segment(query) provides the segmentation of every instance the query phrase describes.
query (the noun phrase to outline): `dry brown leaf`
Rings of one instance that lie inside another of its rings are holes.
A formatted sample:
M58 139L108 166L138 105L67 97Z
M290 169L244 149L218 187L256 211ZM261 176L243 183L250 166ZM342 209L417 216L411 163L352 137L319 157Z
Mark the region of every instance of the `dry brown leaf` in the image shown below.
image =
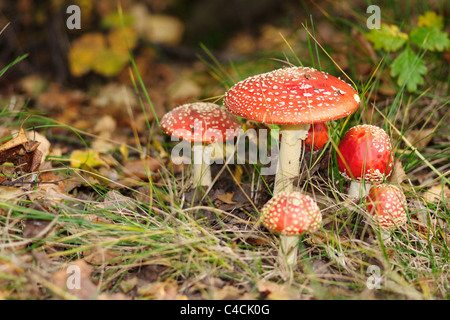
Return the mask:
M0 147L0 164L7 162L13 163L20 172L32 172L37 171L41 163L42 157L42 152L38 149L40 142L28 139L25 134L23 129L21 128L16 137L12 138L1 146Z
M111 114L110 110L115 111L125 109L128 105L132 108L138 105L138 101L136 95L132 89L127 86L117 83L109 83L104 86L102 86L98 92L93 100L94 105L103 108L108 108L108 112Z
M133 278L120 281L119 286L119 287L122 292L127 293L133 289L134 288L135 288L138 283L138 279L137 277L133 277Z
M98 246L96 246L83 252L84 258L84 260L90 264L97 265L112 264L110 260L111 260L120 256L120 252L114 251L110 249Z
M33 219L27 219L25 223L25 227L23 230L23 237L29 239L37 237L37 236L52 222L47 220ZM41 234L41 238L45 236L45 234Z
M144 285L138 287L137 293L142 296L148 297L155 300L185 300L188 298L184 295L178 294L178 286L175 280L169 280L164 282L158 282L148 283Z
M104 207L114 211L120 211L125 208L135 210L136 206L135 202L130 198L125 196L124 196L118 192L113 190L111 190L105 195L104 202Z
M16 137L14 137L6 142L0 146L0 152L3 152L11 149L20 145L22 145L28 142L29 141L25 134L24 130L21 128L19 132L18 132Z
M396 184L394 185L401 184L407 176L403 168L403 166L400 160L396 159L395 159L394 163L394 167L392 172L388 179L391 184Z
M172 16L160 14L153 14L148 16L142 36L146 38L146 40L157 43L161 43L173 45L177 44L181 41L184 31L184 24L178 19Z
M128 49L133 50L137 44L138 38L135 30L129 27L124 28L112 29L107 36L108 43L113 50L114 51L121 52L128 55Z
M20 188L4 186L0 186L0 200L8 200L18 198L21 196L27 194Z
M216 300L236 300L241 298L245 292L244 290L232 285L226 285L221 288L216 288L218 289L213 290L213 299Z
M47 138L39 133L33 130L31 131L27 131L25 134L27 138L31 141L35 141L39 142L39 144L37 148L42 154L41 164L44 162L50 151L51 144Z
M424 200L430 203L441 203L444 201L450 201L450 189L446 186L439 185L435 185L425 192L424 192L423 196Z
M102 116L101 117L96 123L93 129L93 132L98 135L105 138L110 138L115 130L116 130L117 125L116 121L111 115L107 114Z
M225 203L230 204L236 204L236 202L232 200L233 196L234 196L234 192L227 192L229 193L221 194L220 194L217 196L219 200Z
M60 289L64 291L77 298L85 300L94 298L98 291L97 286L92 282L90 278L93 271L93 267L89 266L85 261L81 260L76 260L66 267L57 272L52 275L52 280L55 285Z
M157 160L153 158L148 158L144 160L139 159L137 160L129 161L124 165L123 170L126 176L131 177L133 176L142 179L146 179L151 175L149 174L155 172L161 168L161 163Z
M434 129L422 129L418 130L414 129L410 130L406 133L405 137L415 148L419 149L424 147L430 142L433 137L433 135Z
M300 298L300 295L298 291L293 289L293 288L282 285L272 282L263 280L257 283L258 291L265 295L266 295L266 299L271 300L296 300Z
M180 80L172 84L168 89L168 94L170 101L171 105L180 105L194 100L201 94L202 88L194 81L190 79L182 78Z

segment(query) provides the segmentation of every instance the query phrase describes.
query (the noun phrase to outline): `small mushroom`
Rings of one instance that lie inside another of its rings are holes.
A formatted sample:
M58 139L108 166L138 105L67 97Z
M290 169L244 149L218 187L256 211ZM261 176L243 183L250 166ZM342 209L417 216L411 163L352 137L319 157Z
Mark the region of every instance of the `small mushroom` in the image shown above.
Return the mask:
M271 72L250 77L236 84L226 92L224 99L224 105L231 113L244 118L263 123L280 125L281 141L280 145L278 169L276 173L273 194L275 195L282 191L290 191L294 190L293 179L300 174L300 159L302 152L302 144L308 134L308 130L311 124L338 119L349 115L357 109L360 99L355 90L344 81L311 68L303 67L291 67L278 69Z
M349 129L340 142L337 154L337 163L340 174L351 181L349 192L349 198L353 200L359 199L362 182L364 182L364 190L361 190L362 197L365 197L372 184L378 184L391 174L393 167L393 152L391 143L389 138L384 130L376 126L364 124L355 126Z
M239 120L223 108L216 104L203 102L196 102L182 105L172 110L163 116L160 123L162 130L167 134L177 138L193 142L193 178L192 178L194 186L199 185L209 187L212 183L209 159L204 159L205 150L204 146L212 144L220 144L237 136L241 127Z
M308 232L313 232L319 229L322 221L322 216L319 208L316 202L309 196L297 191L284 191L275 196L265 204L261 211L261 219L262 223L269 231L280 234L280 247L279 254L280 262L287 265L289 267L293 265L297 260L298 245L299 235Z
M366 208L369 213L372 224L380 229L384 241L391 239L390 238L390 232L395 228L404 225L407 220L407 215L405 210L406 204L406 199L404 194L396 186L384 184L378 184L380 185L375 185L370 189L366 199Z
M312 125L311 125L310 129L309 129L307 138L305 140L305 149L309 151L315 152L323 148L328 141L329 139L327 126L323 123L316 123Z

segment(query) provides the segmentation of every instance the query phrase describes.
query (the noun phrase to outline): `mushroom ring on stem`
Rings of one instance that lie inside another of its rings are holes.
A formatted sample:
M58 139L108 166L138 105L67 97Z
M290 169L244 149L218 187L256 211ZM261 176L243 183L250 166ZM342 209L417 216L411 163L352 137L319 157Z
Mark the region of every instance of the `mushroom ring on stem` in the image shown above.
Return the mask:
M300 167L300 159L302 152L302 143L306 138L311 124L338 119L352 114L358 107L360 99L355 90L347 83L335 77L309 67L291 67L278 69L267 73L253 76L239 82L227 91L224 98L224 105L230 112L240 117L268 124L280 125L281 142L279 154L278 167L275 178L274 195L282 191L290 191L294 189L293 178L299 175Z
M297 191L284 191L275 196L265 204L261 211L261 220L263 225L270 231L280 234L280 246L279 257L283 262L286 261L288 266L293 265L297 259L298 243L298 236L306 232L313 232L319 229L322 221L322 216L319 208L316 202L309 196Z
M221 148L223 142L235 138L239 133L241 128L241 124L237 118L218 105L212 103L200 102L182 105L172 110L163 116L160 122L162 130L167 134L175 138L193 142L193 180L194 187L198 185L208 187L212 184L211 172L209 164L210 160L209 157L211 152L206 152L205 147L216 147Z
M340 142L338 147L337 158L337 163L340 174L346 178L352 180L349 191L349 198L354 200L359 199L361 184L364 180L365 188L362 192L362 196L365 197L372 184L378 184L391 174L393 167L393 152L391 143L389 138L384 130L376 126L364 124L355 126L349 129Z

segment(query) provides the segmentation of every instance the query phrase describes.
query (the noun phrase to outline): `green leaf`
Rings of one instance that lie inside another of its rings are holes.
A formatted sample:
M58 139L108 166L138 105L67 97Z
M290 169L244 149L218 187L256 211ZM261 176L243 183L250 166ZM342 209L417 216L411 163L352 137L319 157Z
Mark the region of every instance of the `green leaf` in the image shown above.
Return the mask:
M407 47L393 62L390 67L391 71L391 75L394 77L398 77L397 82L400 87L406 84L406 87L409 92L413 92L417 90L417 86L423 84L424 80L423 75L427 74L427 70L422 59L418 56L412 51Z
M404 45L408 38L408 36L405 32L403 34L397 26L393 25L382 24L380 29L372 29L369 33L365 34L366 38L374 44L375 49L383 49L386 51L395 51L399 49Z
M414 29L410 34L411 40L424 49L434 51L443 51L450 46L450 41L447 33L440 30L436 27L421 26Z
M419 16L418 21L418 26L438 27L436 28L441 29L442 29L444 25L443 16L437 15L435 12L429 11L424 14Z

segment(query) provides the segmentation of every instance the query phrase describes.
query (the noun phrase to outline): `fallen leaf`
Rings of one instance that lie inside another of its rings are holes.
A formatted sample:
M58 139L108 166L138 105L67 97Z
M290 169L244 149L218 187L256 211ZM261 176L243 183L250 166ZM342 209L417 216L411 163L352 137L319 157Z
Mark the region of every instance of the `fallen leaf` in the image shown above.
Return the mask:
M435 203L433 204L441 203L444 201L448 202L449 200L450 202L450 189L446 186L438 185L436 185L431 187L431 188L424 192L423 196L424 200L430 203Z
M101 87L94 97L93 102L94 105L101 108L108 108L108 113L116 119L119 120L115 115L119 110L123 110L128 106L132 108L132 109L138 105L138 101L134 92L130 87L117 83L109 83L106 85Z
M146 284L142 286L139 286L137 291L138 295L144 296L150 298L154 300L185 300L188 298L184 295L178 294L178 286L174 280L170 280L163 282L158 282Z
M125 208L134 210L136 206L135 202L130 198L124 196L118 192L113 190L109 190L105 196L104 201L104 207L114 211L116 210L119 211L125 209Z
M70 162L72 167L76 168L80 168L84 166L87 166L93 168L102 166L106 166L106 162L101 158L99 152L98 152L94 150L89 149L85 150L75 150L71 153L70 158Z
M430 142L433 137L433 135L434 129L419 129L421 130L412 129L407 132L405 137L415 148L420 149L426 146Z
M116 52L120 52L126 54L128 57L128 50L132 50L137 46L138 36L135 30L130 27L121 28L113 29L108 33L107 38L109 44L112 50Z
M394 165L391 175L388 178L390 183L395 185L400 184L403 182L407 175L406 174L403 168L403 166L400 160L396 159L395 158Z
M286 287L285 285L279 284L269 281L262 280L257 283L258 290L261 294L265 295L267 300L297 300L301 297L298 291L290 287Z
M41 164L44 162L50 151L51 144L47 138L41 134L33 130L29 131L28 130L25 134L27 138L31 141L35 141L39 142L39 144L37 148L42 154Z
M27 193L20 188L19 188L4 186L0 186L0 200L7 200L19 198L21 196L26 194Z
M184 31L184 24L178 19L172 16L161 14L150 14L146 20L145 27L141 35L147 40L153 42L173 45L177 44L181 41Z
M96 54L93 62L91 67L93 71L97 73L106 77L111 77L117 75L129 62L129 57L128 53L125 53L120 51L116 51L110 48L105 48Z
M18 171L23 172L32 172L37 171L41 163L42 157L42 152L38 148L40 144L38 141L30 140L27 138L23 130L24 129L20 129L18 136L8 141L1 146L0 147L0 164L7 162L13 163L16 167Z
M95 32L93 33L86 33L81 36L73 41L68 56L70 70L72 75L78 77L88 73L91 69L98 53L106 47L106 40L104 36L100 33Z
M168 89L168 95L170 99L172 105L181 105L189 102L196 99L201 93L202 89L197 83L190 79L182 78L171 85Z
M25 223L25 227L23 231L23 234L24 238L34 238L38 236L51 222L52 221L37 219L27 219ZM46 234L42 234L39 236L44 237L45 235Z
M116 129L117 125L116 121L111 115L108 114L101 116L101 118L97 120L95 125L92 131L102 137L109 138L113 135L112 134Z
M138 281L137 277L133 277L133 278L125 280L120 281L119 286L119 287L122 292L127 293L134 289L138 283Z
M160 169L162 164L157 160L153 158L147 158L144 160L140 159L129 161L124 165L123 170L126 176L131 177L137 177L141 179L146 179L154 173L159 169Z
M95 297L98 291L97 287L91 280L91 275L93 271L93 267L88 265L85 261L81 260L76 260L66 267L55 273L52 276L53 283L60 289L70 294L71 295L83 300L91 299Z
M216 288L218 289L213 290L213 299L216 300L236 300L240 298L244 293L244 290L235 286L230 285L226 285L221 288Z
M223 194L219 194L217 197L219 200L225 203L230 204L236 204L236 202L232 200L233 196L234 196L234 192L230 192Z
M109 265L114 264L109 260L111 260L118 257L122 254L121 253L104 247L99 246L95 246L87 250L83 251L83 256L85 261L92 265L103 265L107 264Z
M17 134L17 136L9 140L5 143L0 146L0 153L11 149L18 146L22 145L27 142L29 141L25 134L24 130L21 128L19 132L15 134Z

